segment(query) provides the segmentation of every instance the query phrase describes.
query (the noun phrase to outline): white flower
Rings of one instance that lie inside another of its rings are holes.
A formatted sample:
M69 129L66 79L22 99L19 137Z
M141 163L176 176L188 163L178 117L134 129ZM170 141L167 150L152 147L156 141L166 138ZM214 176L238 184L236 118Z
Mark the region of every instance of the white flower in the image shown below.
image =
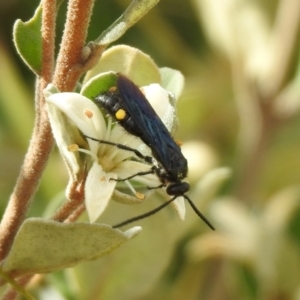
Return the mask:
M85 203L89 218L91 222L95 222L106 207L116 187L117 182L109 179L121 179L126 178L136 173L150 170L151 166L142 161L138 161L133 152L127 151L120 149L116 146L109 145L88 139L89 150L83 149L77 150L91 155L93 162L86 179L85 188ZM98 107L89 99L77 93L67 92L63 93L49 94L50 86L45 90L46 101L54 105L58 108L72 120L81 132L85 135L97 139L122 144L142 152L146 149L148 155L152 153L145 146L140 139L129 134L120 126L118 125L112 127L110 118L107 125ZM146 97L148 98L149 93L160 94L161 100L156 99L154 110L162 106L167 108L163 111L159 111L160 117L167 119L166 126L170 129L173 125L169 115L173 108L169 102L169 93L161 88L158 84L151 84L144 92ZM139 182L146 186L158 186L160 182L157 176L153 174L134 177L134 181ZM182 197L179 197L174 204L180 218L184 219L185 209ZM140 201L144 196L136 192L130 182L124 181L137 198L141 197ZM175 111L173 114L173 121L175 116ZM134 157L136 160L129 160Z
M263 207L257 206L255 210L251 209L241 201L235 198L227 197L214 202L211 213L216 225L217 230L197 237L190 242L187 248L189 259L197 261L213 257L223 257L232 259L242 264L251 267L251 271L258 280L261 290L267 290L275 286L280 290L285 288L291 284L294 276L299 277L299 248L296 242L292 239L289 229L295 213L299 208L299 203L300 187L296 185L281 190L266 202ZM232 268L226 270L232 275ZM298 281L294 281L294 284L298 287Z

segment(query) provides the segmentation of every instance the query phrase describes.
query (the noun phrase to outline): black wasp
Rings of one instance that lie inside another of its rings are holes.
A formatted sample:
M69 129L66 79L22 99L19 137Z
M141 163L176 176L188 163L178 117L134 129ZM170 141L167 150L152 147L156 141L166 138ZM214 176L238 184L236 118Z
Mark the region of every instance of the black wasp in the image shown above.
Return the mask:
M125 150L134 152L140 158L152 164L152 168L146 172L140 172L124 179L120 179L119 181L130 179L138 175L143 175L155 173L161 181L161 185L154 188L160 188L165 186L167 194L173 197L168 201L154 210L134 218L128 220L113 227L118 227L150 215L158 211L180 196L184 197L189 203L198 216L212 229L214 228L204 215L200 212L191 200L185 193L189 191L190 185L186 182L181 181L187 176L188 169L187 160L183 155L180 148L173 139L167 129L146 98L137 86L125 76L118 73L117 76L116 86L105 93L99 95L94 98L96 104L102 108L129 133L138 137L150 148L154 158L144 155L137 150L131 148L124 145L101 141L118 147Z

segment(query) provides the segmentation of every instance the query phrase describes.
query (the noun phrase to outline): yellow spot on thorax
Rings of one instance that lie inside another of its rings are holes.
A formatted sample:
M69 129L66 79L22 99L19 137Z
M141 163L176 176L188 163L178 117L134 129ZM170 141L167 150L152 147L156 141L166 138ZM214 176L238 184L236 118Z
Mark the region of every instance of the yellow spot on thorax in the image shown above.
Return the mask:
M115 118L118 120L123 120L126 116L126 111L122 109L119 109L115 114Z
M110 92L114 92L118 89L114 86L112 87L110 87L108 91Z

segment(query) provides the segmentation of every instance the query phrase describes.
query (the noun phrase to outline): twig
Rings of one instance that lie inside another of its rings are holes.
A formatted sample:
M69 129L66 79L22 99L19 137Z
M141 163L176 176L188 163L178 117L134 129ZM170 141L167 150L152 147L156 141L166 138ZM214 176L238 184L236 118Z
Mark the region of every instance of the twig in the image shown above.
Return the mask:
M84 209L84 185L85 181L84 180L80 182L74 182L72 186L70 187L69 191L70 191L68 196L67 196L69 200L58 210L52 218L54 220L62 222L67 220L68 218L68 222L70 222L69 218L75 213L76 216L79 217L79 215ZM75 221L74 217L73 215L72 220ZM74 212L78 211L78 213Z
M31 279L34 275L26 275L21 278L15 281L16 282L14 288L11 288L4 294L2 300L13 300L18 296L18 292L24 296L28 300L34 300L34 298L24 289L22 287L28 284ZM15 288L18 287L17 290Z
M93 6L94 4L94 0L88 0L84 1L80 0L70 0L69 2L66 22L60 50L57 61L57 66L54 75L54 85L61 91L72 91L75 87L77 82L82 74L85 70L84 66L85 62L82 58L82 51L84 46Z
M54 63L54 43L55 21L55 6L51 0L45 0L43 10L42 22L43 52L42 60L43 66L40 79L37 85L36 92L36 111L37 111L33 133L17 182L9 201L8 205L2 219L0 229L0 260L3 260L7 254L12 244L14 238L25 217L29 205L37 189L44 169L53 146L53 138L47 115L44 108L44 103L42 91L51 80L52 71Z

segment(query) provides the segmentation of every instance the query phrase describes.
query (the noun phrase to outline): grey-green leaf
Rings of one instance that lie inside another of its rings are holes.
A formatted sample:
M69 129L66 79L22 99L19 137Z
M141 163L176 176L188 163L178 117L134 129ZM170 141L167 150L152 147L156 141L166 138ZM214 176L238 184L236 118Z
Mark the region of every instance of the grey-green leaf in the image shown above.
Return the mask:
M108 49L104 52L97 65L91 70L87 73L84 79L84 84L89 80L100 73L112 71L117 73L120 72L129 77L136 85L141 86L148 85L152 83L160 83L160 71L151 57L144 53L138 49L125 45L118 45Z
M23 273L42 273L49 272L73 266L83 261L94 259L105 255L118 247L125 242L137 235L141 229L140 227L134 227L124 232L113 229L108 225L84 223L75 223L67 224L39 218L28 218L21 227L16 237L10 252L2 267L4 272L8 272L15 271Z
M15 22L13 30L13 39L17 50L20 56L33 72L39 75L41 71L42 59L42 43L41 28L42 8L40 5L36 10L34 15L29 21L25 22L18 20Z
M160 70L161 78L161 86L168 91L172 92L178 100L180 96L184 87L184 77L180 71L172 69L167 67L165 67L158 69Z
M113 24L98 37L95 43L102 45L108 45L115 41L119 38L132 26L137 22L157 4L160 0L133 0L124 13L122 14L120 18L116 20Z

